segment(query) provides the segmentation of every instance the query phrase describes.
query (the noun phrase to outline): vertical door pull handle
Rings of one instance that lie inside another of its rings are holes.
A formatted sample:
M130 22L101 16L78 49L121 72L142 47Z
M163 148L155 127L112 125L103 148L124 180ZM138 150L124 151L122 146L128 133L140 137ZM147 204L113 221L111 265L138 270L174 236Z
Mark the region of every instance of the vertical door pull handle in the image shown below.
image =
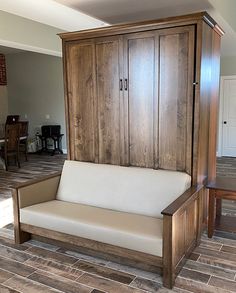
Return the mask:
M128 79L126 77L125 82L124 88L127 92L128 88Z
M119 81L120 92L121 91L123 90L123 82L121 78Z

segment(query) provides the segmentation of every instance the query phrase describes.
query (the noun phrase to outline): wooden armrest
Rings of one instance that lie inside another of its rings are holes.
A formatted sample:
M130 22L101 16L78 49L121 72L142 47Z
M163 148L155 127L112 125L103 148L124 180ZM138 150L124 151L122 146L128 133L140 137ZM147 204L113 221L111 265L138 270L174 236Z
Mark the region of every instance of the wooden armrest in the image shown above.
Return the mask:
M180 270L183 266L187 258L199 242L203 226L204 205L203 203L205 196L204 187L202 184L197 186L192 186L181 195L165 209L162 211L163 217L163 282L165 287L173 287L175 279Z
M160 213L163 215L173 216L176 213L181 209L185 208L189 201L194 199L198 194L198 193L203 187L203 185L199 185L197 186L193 186L188 189L166 208Z
M56 173L33 180L31 180L25 183L15 185L12 189L13 202L14 216L14 221L15 243L21 243L29 239L29 235L24 233L20 229L20 209L29 206L49 201L55 199L58 187L60 180L61 172L56 172Z
M44 202L53 200L57 197L56 196L57 191L60 180L60 173L50 175L46 177L31 181L26 184L21 184L16 187L13 190L13 205L16 205L18 210L25 207Z
M45 176L45 175L36 179L32 179L26 182L20 183L14 183L11 187L11 189L16 190L17 190L21 188L35 184L49 179L54 177L61 176L61 172L63 171L58 171L52 174L48 175Z

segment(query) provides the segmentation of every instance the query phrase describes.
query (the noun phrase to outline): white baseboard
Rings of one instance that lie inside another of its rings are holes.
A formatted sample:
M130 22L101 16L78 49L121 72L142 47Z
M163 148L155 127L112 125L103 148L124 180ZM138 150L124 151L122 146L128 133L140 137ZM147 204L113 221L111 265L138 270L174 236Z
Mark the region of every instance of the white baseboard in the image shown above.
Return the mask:
M67 149L62 149L63 153L63 154L67 154Z

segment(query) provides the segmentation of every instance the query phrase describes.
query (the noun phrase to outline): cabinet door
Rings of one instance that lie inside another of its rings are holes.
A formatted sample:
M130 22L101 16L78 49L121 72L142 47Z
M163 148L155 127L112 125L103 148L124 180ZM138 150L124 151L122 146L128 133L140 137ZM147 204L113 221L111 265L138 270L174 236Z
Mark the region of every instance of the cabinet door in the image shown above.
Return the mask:
M127 164L134 166L147 167L153 168L154 166L156 131L157 122L156 119L157 106L156 75L156 41L155 32L147 32L145 33L141 33L126 35L124 37L124 64L125 62L124 75L125 79L124 104L126 116L125 137L127 152L126 156Z
M95 46L94 41L85 41L87 42L74 43L68 44L66 48L66 56L67 60L66 64L67 80L67 117L69 144L69 157L73 160L96 162L96 156L95 152L96 146L96 111L95 107L96 95Z
M120 67L122 64L121 60L122 58L122 51L121 49L122 43L119 37L109 37L96 40L96 64L97 86L97 102L98 124L98 158L99 163L118 164L116 165L122 164L122 130L123 128L121 124L122 120L122 107L121 103L123 94L122 88L122 79Z
M191 175L192 139L193 91L194 71L194 26L176 28L163 30L158 31L159 47L159 60L158 64L159 78L159 154L159 167L165 169L183 171L187 172Z

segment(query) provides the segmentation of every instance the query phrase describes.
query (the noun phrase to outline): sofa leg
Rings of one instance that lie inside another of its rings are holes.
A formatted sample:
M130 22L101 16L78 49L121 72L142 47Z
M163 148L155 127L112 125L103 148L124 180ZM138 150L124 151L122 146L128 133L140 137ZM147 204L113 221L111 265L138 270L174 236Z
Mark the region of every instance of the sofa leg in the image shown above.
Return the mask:
M167 289L172 289L175 283L175 274L170 271L167 270L169 269L164 269L163 272L163 283L164 287L169 288Z
M166 280L164 281L163 279L163 285L165 288L172 289L174 286L175 282L171 280Z
M16 230L18 231L15 230L15 242L17 244L21 244L31 239L31 234L20 230Z

